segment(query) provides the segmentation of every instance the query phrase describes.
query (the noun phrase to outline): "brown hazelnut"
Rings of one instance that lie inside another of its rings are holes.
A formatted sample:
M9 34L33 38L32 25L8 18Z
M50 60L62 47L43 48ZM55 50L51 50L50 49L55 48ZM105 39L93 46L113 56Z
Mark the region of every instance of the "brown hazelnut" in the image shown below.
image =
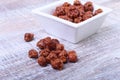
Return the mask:
M102 9L98 9L96 10L95 11L94 16L98 14L103 12L103 10Z
M32 58L38 58L38 52L34 49L33 49L29 50L28 54L29 52L29 57Z
M56 54L58 56L61 52L61 50L54 50L56 51L51 51L51 52Z
M86 12L82 9L78 9L79 11L79 17L83 17L83 16L85 13Z
M66 50L62 50L59 54L58 56L60 57L63 56L67 57L68 55Z
M60 6L55 8L57 9L55 10L57 15L60 16L61 15L65 15L66 14L65 11L64 7Z
M61 6L65 7L69 7L71 4L67 2L66 2Z
M70 6L67 14L68 16L69 17L73 19L74 18L78 17L79 15L79 13L78 8L77 10L75 6Z
M50 50L46 48L47 49L44 49L39 52L40 53L40 57L41 56L47 57L49 55L50 51Z
M60 43L59 42L57 39L52 39L50 44L48 46L49 50L52 50L50 51L55 50L56 50L56 45Z
M73 19L70 18L66 15L62 15L64 16L59 16L59 18L70 21L71 22L73 22Z
M39 49L43 49L47 46L44 44L44 39L41 39L41 40L37 42L37 47L41 48Z
M51 42L51 37L47 37L45 38L44 39L44 43L46 46L50 44Z
M74 1L73 5L78 6L82 5L80 1L78 0L74 0Z
M59 40L56 39L52 39L52 42L56 44L59 44L60 43Z
M56 56L58 55L53 52L49 52L51 53L46 57L47 63L48 63L52 62L50 61L59 57Z
M25 41L28 42L32 41L34 38L34 34L32 33L25 33L24 38Z
M85 11L92 11L93 13L94 8L92 2L89 1L84 4Z
M75 62L79 59L77 59L77 55L75 51L69 51L68 54L68 60L71 62Z
M67 58L68 57L62 56L58 58L64 63L67 63Z
M62 70L64 66L62 61L59 59L55 59L51 61L51 64L52 68L59 70Z
M85 12L85 14L83 16L83 20L86 20L92 17L93 17L93 13L90 11L89 11Z
M75 18L74 21L75 23L79 23L82 22L82 17L77 17L79 18Z
M56 46L56 50L64 50L64 45L62 44L57 44Z
M46 57L40 56L38 59L38 63L39 65L44 67L47 66L47 62L45 58Z

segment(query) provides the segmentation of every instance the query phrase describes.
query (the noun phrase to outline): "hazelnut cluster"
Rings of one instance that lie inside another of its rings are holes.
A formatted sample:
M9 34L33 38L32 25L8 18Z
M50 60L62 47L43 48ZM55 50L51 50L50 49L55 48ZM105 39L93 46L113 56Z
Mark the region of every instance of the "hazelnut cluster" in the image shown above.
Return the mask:
M30 51L28 53L30 58L37 58L37 61L39 65L43 67L47 66L47 64L51 64L52 68L59 70L62 70L64 67L64 63L67 63L69 60L69 62L73 62L73 63L77 62L78 58L77 60L77 55L75 51L74 50L70 51L67 52L64 47L64 45L59 42L60 41L56 39L52 39L51 37L46 37L46 38L39 40L36 45L40 50L38 53L35 49L28 50Z
M98 9L94 11L94 7L92 2L89 1L84 4L82 4L79 0L75 0L73 4L73 5L67 2L66 2L60 6L56 7L55 11L54 11L53 15L63 19L66 20L76 23L79 23L88 19L98 14L103 12L102 9Z

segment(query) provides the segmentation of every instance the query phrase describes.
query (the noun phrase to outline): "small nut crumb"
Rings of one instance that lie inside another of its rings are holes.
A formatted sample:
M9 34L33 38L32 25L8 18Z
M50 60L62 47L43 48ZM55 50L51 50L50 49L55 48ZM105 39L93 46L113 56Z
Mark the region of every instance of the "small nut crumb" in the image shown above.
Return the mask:
M38 58L38 52L34 49L33 49L29 50L28 54L29 52L29 57L32 58Z
M44 67L47 66L47 62L45 58L46 57L40 56L38 59L38 63L39 65Z
M32 41L34 38L34 34L32 33L25 33L24 38L25 41L28 42Z
M71 62L77 62L78 58L77 60L77 55L75 51L69 51L68 54L68 60Z
M59 70L62 70L64 66L62 61L59 59L55 59L51 61L51 64L52 68Z

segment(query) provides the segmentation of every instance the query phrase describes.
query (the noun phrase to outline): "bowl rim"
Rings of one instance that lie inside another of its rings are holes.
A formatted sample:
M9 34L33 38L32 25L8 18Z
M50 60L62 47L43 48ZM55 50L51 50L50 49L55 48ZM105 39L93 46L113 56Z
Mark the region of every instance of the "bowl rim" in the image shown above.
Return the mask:
M98 4L93 3L94 7L98 7L104 10L103 11L103 12L86 20L82 22L78 23L74 23L67 20L62 19L58 17L52 15L41 11L44 10L52 6L62 2L68 2L71 0L67 0L63 1L65 0L59 0L61 1L56 1L47 5L46 5L42 7L37 8L32 10L33 13L46 17L54 20L58 22L60 22L64 24L68 25L72 27L77 28L83 25L92 21L105 15L111 12L112 10L112 9L102 6L96 5ZM81 1L82 3L84 2L82 1ZM56 5L56 7L57 7L57 6Z

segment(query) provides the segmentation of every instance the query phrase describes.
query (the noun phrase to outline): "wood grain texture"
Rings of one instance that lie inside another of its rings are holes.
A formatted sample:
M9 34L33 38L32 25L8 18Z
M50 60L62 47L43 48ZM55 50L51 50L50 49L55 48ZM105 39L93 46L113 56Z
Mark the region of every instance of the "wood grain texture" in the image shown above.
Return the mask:
M28 50L32 48L36 48L37 49L35 46L37 41L42 38L46 36L50 36L56 38L56 37L53 36L46 33L42 28L39 22L34 14L31 13L31 10L37 7L38 7L49 4L51 2L58 1L56 0L5 0L0 0L0 80L120 80L120 22L120 0L90 0L95 3L108 7L113 9L113 10L107 18L100 30L94 35L82 41L77 44L73 44L64 40L58 38L59 39L61 43L65 44L66 50L76 49L79 60L77 63L73 64L69 63L65 65L65 69L61 71L57 71L52 69L50 65L47 66L49 67L41 67L37 64L35 60L30 59L27 54ZM29 43L25 43L23 39L23 36L25 32L31 32L35 33L35 40ZM87 1L89 0L85 0L83 1Z

